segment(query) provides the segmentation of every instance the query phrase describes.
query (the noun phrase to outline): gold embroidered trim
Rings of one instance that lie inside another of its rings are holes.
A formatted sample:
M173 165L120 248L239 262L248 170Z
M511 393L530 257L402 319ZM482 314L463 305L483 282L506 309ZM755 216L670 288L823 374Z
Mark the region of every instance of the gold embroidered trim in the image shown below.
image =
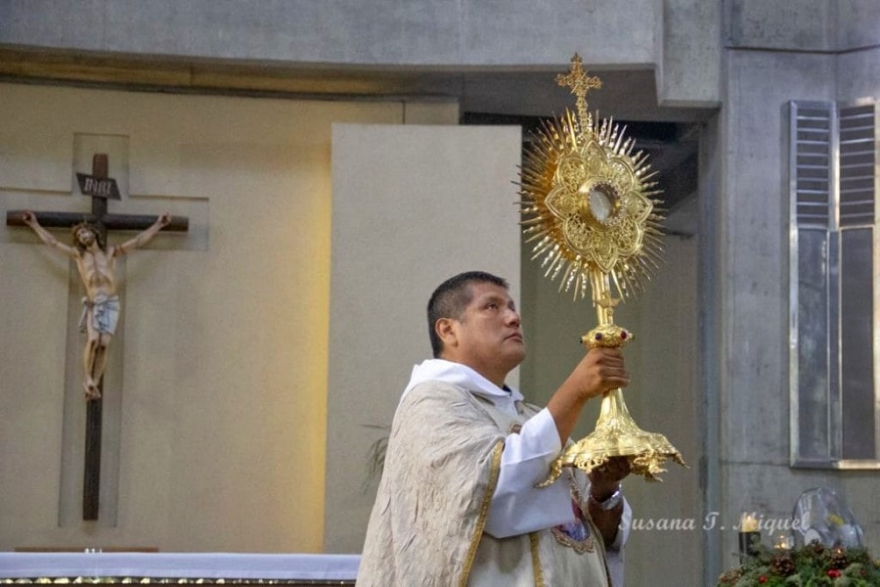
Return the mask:
M539 537L537 532L533 532L529 534L531 550L532 561L534 581L536 587L545 587L545 584L539 556Z
M612 586L611 574L608 565L606 547L604 543L604 539L597 541L599 551L601 556L600 556L608 585ZM596 535L601 536L598 529L593 522L591 518L588 517L590 527L592 532Z
M590 534L585 540L581 541L576 540L570 537L556 527L552 528L552 533L557 542L573 549L579 554L590 553L594 552L596 547L596 542L593 537L595 536L595 529L592 524L589 514L584 507L585 501L578 486L578 483L571 468L568 468L570 495L581 511L582 522Z
M596 543L593 538L592 532L584 541L578 541L570 537L556 527L552 528L552 533L557 542L563 545L572 548L577 554L591 553L595 552L596 547ZM585 522L585 526L589 527Z
M572 495L576 500L585 518L585 523L590 527L591 537L596 536L600 538L594 542L594 546L598 548L608 586L612 586L610 571L608 566L606 546L599 530L586 509L586 502L583 498L573 471L569 467L570 486Z
M504 446L503 441L499 441L493 450L491 457L491 466L489 482L485 493L476 525L474 534L472 538L459 584L463 587L467 585L470 571L472 567L478 546L482 536L487 516L490 503L496 487L500 471L501 454Z

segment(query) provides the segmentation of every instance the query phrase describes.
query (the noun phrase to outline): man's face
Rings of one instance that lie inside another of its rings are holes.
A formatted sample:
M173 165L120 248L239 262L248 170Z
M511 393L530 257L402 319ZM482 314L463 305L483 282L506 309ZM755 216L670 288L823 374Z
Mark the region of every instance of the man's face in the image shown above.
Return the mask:
M525 357L525 347L521 327L520 317L510 296L505 288L488 282L470 284L473 297L460 320L451 320L453 339L446 345L444 357L468 365L495 383L502 382L508 373L522 362Z
M76 230L76 237L79 243L87 247L91 245L95 240L95 234L89 229L84 227Z

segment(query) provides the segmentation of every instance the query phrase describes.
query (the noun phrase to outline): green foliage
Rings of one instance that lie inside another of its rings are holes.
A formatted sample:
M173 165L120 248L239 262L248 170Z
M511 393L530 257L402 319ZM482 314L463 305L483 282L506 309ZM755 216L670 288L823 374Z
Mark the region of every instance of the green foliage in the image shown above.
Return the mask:
M741 567L730 569L721 575L716 587L880 587L880 561L872 560L867 551L860 548L826 547L818 542L813 542L802 547L791 550L775 550L759 545L755 554L747 559Z

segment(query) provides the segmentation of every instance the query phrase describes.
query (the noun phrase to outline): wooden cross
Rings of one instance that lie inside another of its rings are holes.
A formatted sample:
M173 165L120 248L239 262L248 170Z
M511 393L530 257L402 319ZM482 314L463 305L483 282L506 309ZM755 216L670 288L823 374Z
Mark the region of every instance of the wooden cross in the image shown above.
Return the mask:
M106 154L94 154L91 175L76 173L82 194L92 197L91 214L63 212L35 212L36 219L43 227L52 228L71 227L84 221L95 223L106 232L110 230L145 230L156 220L156 216L109 214L108 209L108 199L121 199L115 179L108 177L108 158ZM103 401L99 398L87 402L83 496L83 520L97 520L99 509ZM172 217L171 221L163 230L181 232L188 231L188 217ZM24 221L24 210L7 211L6 226L27 226ZM98 388L103 394L103 379L97 382Z

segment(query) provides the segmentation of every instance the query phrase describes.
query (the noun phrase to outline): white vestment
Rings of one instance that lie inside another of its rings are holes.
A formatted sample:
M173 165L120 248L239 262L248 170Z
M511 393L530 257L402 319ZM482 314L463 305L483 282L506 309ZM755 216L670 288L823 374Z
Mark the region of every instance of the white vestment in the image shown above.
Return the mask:
M615 587L622 586L622 547L628 535L631 512L627 503L618 536L607 552L594 525L577 522L572 507L572 494L580 496L580 510L586 515L587 480L582 472L570 469L547 489L533 487L548 477L549 467L562 448L550 412L525 404L517 390L499 388L468 367L442 360L429 360L415 367L411 381L403 395L393 423L384 469L367 533L357 584L364 587L483 585L607 586L609 571Z

